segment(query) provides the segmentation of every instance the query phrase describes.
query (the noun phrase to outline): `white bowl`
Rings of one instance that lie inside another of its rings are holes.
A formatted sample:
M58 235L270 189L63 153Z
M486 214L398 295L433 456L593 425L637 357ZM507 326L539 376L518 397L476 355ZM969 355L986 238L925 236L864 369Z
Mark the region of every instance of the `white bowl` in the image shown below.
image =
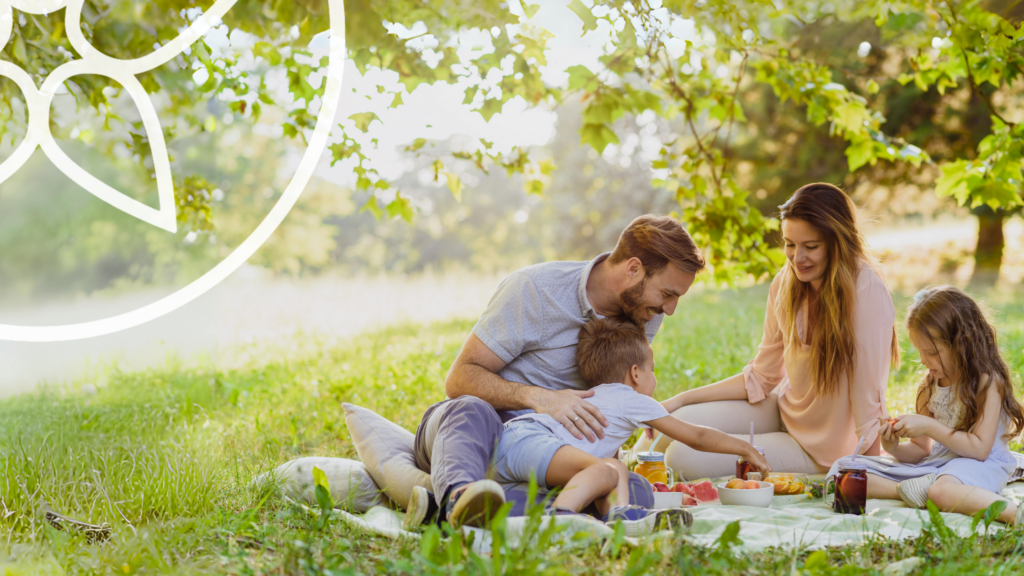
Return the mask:
M768 482L759 481L760 489L731 489L726 487L727 482L722 482L717 485L720 501L724 505L736 505L760 507L766 508L771 504L774 493L774 485Z
M683 492L653 492L654 502L653 509L679 508L682 506Z

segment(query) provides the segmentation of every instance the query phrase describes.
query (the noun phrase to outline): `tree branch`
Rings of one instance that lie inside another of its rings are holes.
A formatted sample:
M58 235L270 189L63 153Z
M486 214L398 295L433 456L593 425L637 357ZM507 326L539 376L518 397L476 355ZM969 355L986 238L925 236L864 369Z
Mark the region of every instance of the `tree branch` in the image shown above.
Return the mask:
M958 48L962 56L965 68L972 92L982 99L992 114L1001 121L1011 127L1015 126L1015 123L1008 121L996 110L989 97L982 93L974 78L966 50L961 43ZM953 21L951 26L949 22L946 23L950 28L959 27L959 22L952 1L947 1L946 3ZM945 21L945 17L940 15Z
M735 118L735 107L740 85L745 74L745 70L748 56L748 54L744 53L736 83L731 99L729 125L723 148L723 162L721 170L721 176L724 177L728 161L728 155L732 130Z
M693 121L693 114L694 106L692 101L678 85L675 80L674 76L669 77L669 83L678 97L685 101L687 105L686 120L691 132L695 138L698 148L709 164L709 168L717 190L722 191L721 183L715 169L714 161L714 157L705 147Z

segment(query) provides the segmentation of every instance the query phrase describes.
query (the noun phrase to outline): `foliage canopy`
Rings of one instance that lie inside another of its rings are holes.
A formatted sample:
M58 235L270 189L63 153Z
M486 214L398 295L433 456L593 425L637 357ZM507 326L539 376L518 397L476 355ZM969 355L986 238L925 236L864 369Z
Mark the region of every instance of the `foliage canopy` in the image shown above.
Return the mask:
M347 54L360 74L376 69L397 72L400 87L380 87L398 108L417 86L442 82L464 86L465 103L487 121L514 97L532 106L553 106L568 98L583 101L580 142L600 152L619 141L622 119L647 113L673 128L650 167L654 184L676 195L680 216L709 255L716 282L771 274L782 257L766 238L779 224L756 207L739 148L756 146L766 127L747 117L753 102L769 93L783 105L801 110L807 126L827 126L830 135L844 144L848 172L875 171L884 165L904 165L932 179L936 193L964 205L1011 209L1024 205L1020 191L1024 129L1011 111L1017 100L1011 85L1022 75L1024 27L997 2L916 0L770 3L757 1L691 0L573 0L567 8L579 18L582 33L610 35L598 69L572 64L565 86L543 81L550 34L530 20L543 6L516 0L513 5L497 0L374 0L346 3ZM223 100L237 118L255 121L267 105L281 106L284 137L302 140L315 121L317 90L309 80L323 62L299 48L328 26L325 0L276 1L242 0L226 15L224 25L251 34L254 66L241 66L238 57L219 55L202 39L173 66L154 71L142 79L148 90L166 92L179 122L165 131L216 132L218 120L204 111L209 100ZM197 13L192 2L164 0L139 4L113 0L88 0L82 30L100 51L116 56L138 56L171 37ZM915 138L915 131L897 133L886 112L901 93L936 94L952 106L963 100L983 103L992 121L971 147L950 150ZM465 194L459 166L523 174L526 192L542 194L556 168L551 160L522 147L499 153L484 138L466 148L437 150L425 136L412 141L406 151L429 158L435 179L446 183L457 201ZM414 219L411 199L368 162L365 134L379 117L358 109L351 116L355 132L340 127L331 150L332 162L353 161L357 190L372 193L362 209L381 217ZM62 33L63 9L46 16L16 15L12 38L0 55L30 71L39 83L49 71L75 55ZM178 214L185 231L212 232L216 216L209 203L209 185L192 174L177 174ZM68 80L79 107L91 107L110 121L118 121L110 100L118 95L106 83L87 77ZM139 124L131 124L126 148L142 165L151 166L146 135ZM8 124L19 119L18 92L7 82L0 93L0 120ZM272 68L286 72L287 95L269 88L265 79ZM482 50L467 46L466 33L486 31L491 46ZM858 43L851 31L874 41ZM106 143L103 153L114 154L115 144Z

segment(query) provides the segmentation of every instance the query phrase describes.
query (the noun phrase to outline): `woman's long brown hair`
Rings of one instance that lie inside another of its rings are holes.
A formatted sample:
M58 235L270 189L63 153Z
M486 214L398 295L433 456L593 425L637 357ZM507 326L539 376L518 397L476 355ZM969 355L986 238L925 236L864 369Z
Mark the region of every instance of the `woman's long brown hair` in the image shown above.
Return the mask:
M944 285L925 289L918 293L908 311L906 323L907 329L931 340L933 344L939 343L948 348L952 366L943 366L943 372L956 380L951 391L964 408L963 416L954 430L969 432L979 420L982 414L985 388L981 388L983 375L989 375L989 383L1001 396L1002 411L1009 418L1008 437L1017 437L1024 428L1024 406L1015 398L1010 370L1000 354L997 343L997 334L980 305L964 292L952 286ZM917 395L917 409L919 413L925 410L931 394L931 376L926 376L919 387Z
M780 209L782 219L803 220L815 228L822 236L828 252L828 258L818 296L818 320L811 335L810 373L814 379L814 390L817 395L827 397L837 392L841 375L851 377L855 368L856 349L853 325L853 310L856 299L856 283L862 261L867 263L884 279L882 272L857 227L855 204L839 187L825 183L803 185ZM812 295L813 286L798 279L792 263L787 262L777 301L778 311L788 347L799 344L796 325L796 315L804 301ZM899 349L894 322L891 349L892 365L899 365Z

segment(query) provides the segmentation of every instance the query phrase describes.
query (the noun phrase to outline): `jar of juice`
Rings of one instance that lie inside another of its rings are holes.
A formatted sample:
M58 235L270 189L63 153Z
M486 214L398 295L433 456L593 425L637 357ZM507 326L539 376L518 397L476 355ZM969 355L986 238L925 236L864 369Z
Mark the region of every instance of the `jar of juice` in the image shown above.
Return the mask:
M671 469L667 467L664 460L665 454L658 452L641 452L637 454L638 462L633 471L638 474L644 477L652 484L656 482L660 482L667 485L672 481L673 473Z
M736 478L743 480L746 480L747 474L752 471L751 465L741 456L737 458L736 467ZM753 446L763 457L765 452L763 447Z

